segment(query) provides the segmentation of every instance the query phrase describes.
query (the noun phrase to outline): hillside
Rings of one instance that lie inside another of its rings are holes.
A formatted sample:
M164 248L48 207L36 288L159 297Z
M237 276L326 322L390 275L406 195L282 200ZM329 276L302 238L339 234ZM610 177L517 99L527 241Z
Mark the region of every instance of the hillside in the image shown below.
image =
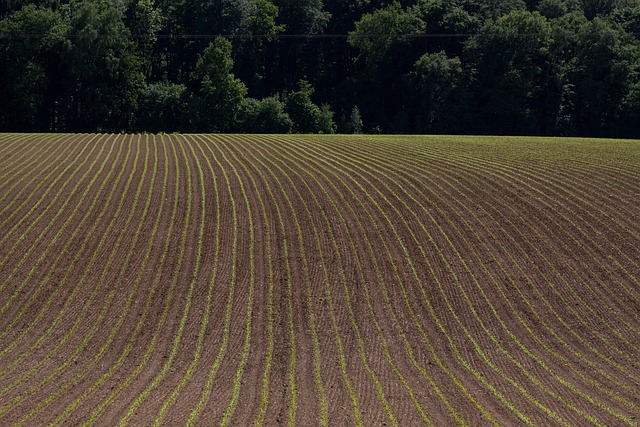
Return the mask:
M495 137L34 134L0 134L0 425L451 425L638 425L640 373L640 141Z

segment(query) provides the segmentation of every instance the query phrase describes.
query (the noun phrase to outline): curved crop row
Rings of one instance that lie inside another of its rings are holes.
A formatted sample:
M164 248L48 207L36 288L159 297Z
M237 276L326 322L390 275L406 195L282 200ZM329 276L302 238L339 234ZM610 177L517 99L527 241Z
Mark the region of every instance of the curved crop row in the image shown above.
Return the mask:
M385 136L65 135L0 134L0 425L9 425L466 425L637 425L640 321L640 142L530 138Z

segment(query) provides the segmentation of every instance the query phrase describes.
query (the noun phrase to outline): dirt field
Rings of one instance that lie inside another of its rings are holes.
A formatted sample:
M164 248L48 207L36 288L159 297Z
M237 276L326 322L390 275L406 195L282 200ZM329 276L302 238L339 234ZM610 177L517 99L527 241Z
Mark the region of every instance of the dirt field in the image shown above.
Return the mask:
M640 141L469 137L126 135L38 135L0 134L0 425L137 425L264 425L337 426L564 425L635 426L640 413Z

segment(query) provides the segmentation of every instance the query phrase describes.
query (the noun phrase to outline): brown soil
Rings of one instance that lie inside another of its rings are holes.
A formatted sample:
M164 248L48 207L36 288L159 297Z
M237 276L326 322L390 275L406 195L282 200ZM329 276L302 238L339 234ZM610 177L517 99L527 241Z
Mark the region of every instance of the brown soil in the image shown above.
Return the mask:
M0 135L0 425L181 425L192 422L196 425L401 425L636 425L640 412L640 352L640 144L632 141L516 140L505 138L395 137L61 135Z

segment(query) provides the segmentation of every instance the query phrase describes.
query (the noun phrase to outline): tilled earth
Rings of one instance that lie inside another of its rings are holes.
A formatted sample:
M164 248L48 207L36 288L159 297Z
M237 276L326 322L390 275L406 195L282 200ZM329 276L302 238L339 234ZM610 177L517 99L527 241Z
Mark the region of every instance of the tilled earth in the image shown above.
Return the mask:
M471 137L136 135L58 135L0 134L0 425L330 425L637 425L640 409L640 141Z

